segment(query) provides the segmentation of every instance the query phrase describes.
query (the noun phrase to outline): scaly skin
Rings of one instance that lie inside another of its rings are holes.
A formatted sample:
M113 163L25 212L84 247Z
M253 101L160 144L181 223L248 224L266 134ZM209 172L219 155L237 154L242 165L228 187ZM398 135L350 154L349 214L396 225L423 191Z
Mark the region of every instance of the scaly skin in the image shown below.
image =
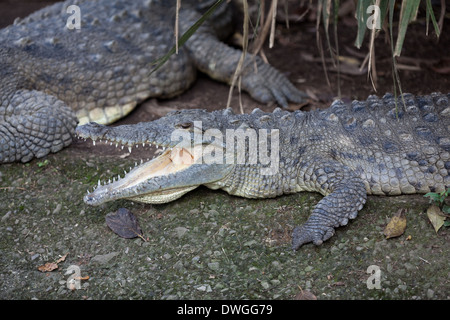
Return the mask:
M347 224L349 219L354 219L365 203L367 195L392 195L435 192L441 192L450 186L450 95L435 93L428 96L414 96L407 94L397 100L389 93L380 99L372 95L365 101L355 101L348 106L337 100L328 109L309 112L298 111L291 113L278 109L271 113L265 113L256 108L251 114L233 114L230 110L209 112L202 110L184 110L171 113L160 119L151 122L112 127L91 123L77 128L77 134L83 138L99 139L131 147L136 144L155 144L169 149L155 159L136 167L123 178L110 184L100 185L92 192L87 194L84 199L87 204L96 205L112 200L123 199L152 203L162 203L174 200L200 185L215 189L222 189L231 194L251 198L267 198L302 191L317 191L325 196L317 205L305 224L293 230L293 248L297 249L304 243L312 242L317 245L330 238L336 227ZM231 131L241 138L255 132L259 145L267 141L268 153L257 152L248 142L245 147L246 161L201 161L195 155L202 150L204 155L212 154L209 150L213 147L224 156L229 152L234 156L238 156L238 142L233 146L224 138L230 129L243 131ZM263 154L270 155L271 161L264 160ZM272 164L276 164L272 171L266 171Z
M71 143L76 125L93 121L104 124L109 124L125 116L140 102L150 97L161 98L170 98L188 89L195 79L197 68L219 81L230 82L241 53L219 41L214 30L224 31L231 20L226 6L219 7L210 22L205 22L180 50L167 61L165 65L149 76L154 67L154 62L166 54L175 43L174 34L175 0L133 0L84 0L76 1L68 0L45 8L0 31L0 163L19 161L26 162L35 157L41 157L51 152L55 152ZM297 89L279 72L259 59L248 55L243 74L243 89L260 102L276 101L283 106L287 106L287 101L302 102L305 95ZM202 16L196 9L203 10L215 1L184 0L179 17L181 35ZM72 14L66 12L67 6L77 4L81 12L81 30L69 30L65 24Z

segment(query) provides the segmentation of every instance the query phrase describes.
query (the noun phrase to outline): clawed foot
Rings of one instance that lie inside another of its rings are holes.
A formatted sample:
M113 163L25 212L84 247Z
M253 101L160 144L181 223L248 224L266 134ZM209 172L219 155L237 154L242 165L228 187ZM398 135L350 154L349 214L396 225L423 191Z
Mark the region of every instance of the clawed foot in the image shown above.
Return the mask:
M305 103L307 98L310 98L307 94L299 90L282 74L277 70L269 65L262 63L258 65L258 69L256 72L253 70L243 75L243 88L255 99L263 103L276 102L284 108L288 108L288 102L299 103Z
M316 245L320 245L334 235L334 227L313 227L306 225L295 227L292 234L292 246L293 250L298 250L302 245L307 243L312 242Z

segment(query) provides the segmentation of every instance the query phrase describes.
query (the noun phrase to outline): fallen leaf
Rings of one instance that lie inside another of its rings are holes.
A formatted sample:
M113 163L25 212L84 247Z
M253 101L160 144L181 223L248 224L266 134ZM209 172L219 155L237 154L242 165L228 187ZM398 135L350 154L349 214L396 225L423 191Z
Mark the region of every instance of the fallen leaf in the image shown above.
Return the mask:
M333 286L345 286L345 283L341 281L339 281L334 283L330 284Z
M305 290L301 290L295 297L294 300L317 300L317 297L309 291Z
M386 237L386 239L397 237L403 234L406 228L406 217L405 215L406 209L400 209L394 215L391 219L387 225L384 230L384 234Z
M132 212L125 208L119 208L116 212L112 212L106 215L106 223L111 230L121 237L126 238L132 238L139 237L146 241L142 234L142 231L140 227L137 219Z
M56 269L58 269L58 264L53 262L48 262L38 267L38 270L42 272L48 272L52 271Z
M42 272L50 272L56 269L58 269L58 264L61 262L65 261L66 257L67 257L68 253L63 256L62 256L55 262L48 262L38 267L38 270Z
M438 231L444 224L444 222L446 218L443 214L439 207L435 205L431 205L428 209L427 211L427 215L435 230L435 232L439 232Z
M56 263L57 264L61 262L65 261L66 257L67 257L68 253L66 254L57 260Z

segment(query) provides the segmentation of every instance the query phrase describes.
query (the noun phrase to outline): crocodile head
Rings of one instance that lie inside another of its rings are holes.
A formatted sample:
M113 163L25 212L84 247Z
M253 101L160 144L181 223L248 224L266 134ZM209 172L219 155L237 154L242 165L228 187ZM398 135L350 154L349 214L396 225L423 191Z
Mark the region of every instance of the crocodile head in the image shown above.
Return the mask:
M124 125L113 127L90 123L77 127L76 132L80 138L89 138L95 141L100 140L130 148L138 144L150 144L162 147L164 151L157 157L150 161L141 163L121 178L116 181L102 185L99 180L98 186L83 198L86 203L92 205L99 205L106 202L119 199L127 199L140 202L151 203L165 203L176 199L188 192L203 184L213 188L216 182L225 179L232 171L234 165L223 162L208 163L200 156L204 147L213 148L217 151L222 150L224 142L201 134L209 129L224 131L223 125L227 112L208 112L204 110L184 110L172 112L158 120L130 125Z

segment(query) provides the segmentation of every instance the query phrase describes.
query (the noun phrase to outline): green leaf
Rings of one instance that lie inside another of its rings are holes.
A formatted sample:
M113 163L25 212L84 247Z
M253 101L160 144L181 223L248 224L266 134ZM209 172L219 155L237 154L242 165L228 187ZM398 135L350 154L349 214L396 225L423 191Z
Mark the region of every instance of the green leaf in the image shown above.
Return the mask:
M411 21L415 20L419 6L421 0L404 0L402 3L399 25L399 30L395 48L394 56L400 56L408 25Z
M450 206L444 204L444 205L442 209L443 212L447 214L450 214Z
M199 20L198 20L179 38L178 43L178 47L181 47L197 30L212 14L220 4L221 4L226 0L217 0L202 16ZM176 51L176 45L174 45L167 54L160 58L154 61L153 64L156 67L147 75L149 76L159 69Z
M355 41L355 46L360 49L365 35L365 33L368 28L367 24L369 17L375 13L370 11L368 13L367 11L371 5L375 5L377 1L371 0L362 0L357 2L356 14L356 18L358 23L357 30L357 37ZM382 0L379 2L380 20L380 27L386 18L388 10L388 6L389 2L388 0Z
M366 22L367 24L368 15L366 11L368 7L372 4L372 0L361 0L357 2L356 14L356 18L358 23L357 36L355 43L355 45L358 49L361 47L367 27Z
M439 27L436 20L432 6L431 1L432 0L426 0L426 19L427 29L427 33L428 35L428 30L429 18L431 18L434 29L437 36L438 37L440 36L440 32Z
M38 162L37 165L39 167L43 167L48 165L49 163L48 159L45 160L41 162Z
M441 202L441 196L437 193L433 193L432 192L425 194L424 197L428 197L431 199L429 200L438 204Z

